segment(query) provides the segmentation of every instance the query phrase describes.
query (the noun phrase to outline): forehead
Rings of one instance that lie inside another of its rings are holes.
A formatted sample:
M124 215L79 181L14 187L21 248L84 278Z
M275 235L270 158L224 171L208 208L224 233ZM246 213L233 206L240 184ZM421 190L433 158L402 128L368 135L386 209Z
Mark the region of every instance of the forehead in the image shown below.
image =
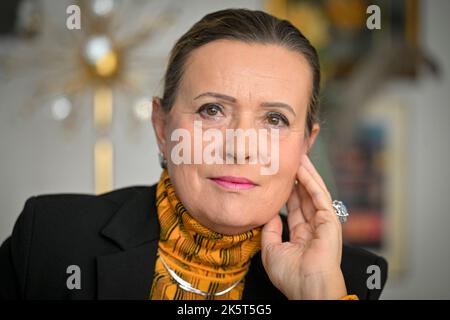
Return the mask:
M238 41L228 40L217 40L209 43L193 51L189 57L186 63L180 89L183 94L189 96L196 95L206 91L219 92L233 96L239 99L268 100L284 100L299 107L308 103L312 84L312 74L309 64L301 54L275 44L250 44Z

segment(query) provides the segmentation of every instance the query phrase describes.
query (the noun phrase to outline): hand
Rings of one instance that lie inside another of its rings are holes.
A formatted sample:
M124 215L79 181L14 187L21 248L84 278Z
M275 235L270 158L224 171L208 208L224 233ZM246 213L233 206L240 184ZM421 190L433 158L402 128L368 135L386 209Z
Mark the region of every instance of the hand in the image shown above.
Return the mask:
M264 267L272 283L289 299L338 299L344 297L347 293L343 276L340 267L342 251L342 236L341 225L332 206L332 199L322 179L306 155L302 160L296 175L299 183L294 186L287 203L290 241L282 243L282 221L278 214L262 228L262 259Z

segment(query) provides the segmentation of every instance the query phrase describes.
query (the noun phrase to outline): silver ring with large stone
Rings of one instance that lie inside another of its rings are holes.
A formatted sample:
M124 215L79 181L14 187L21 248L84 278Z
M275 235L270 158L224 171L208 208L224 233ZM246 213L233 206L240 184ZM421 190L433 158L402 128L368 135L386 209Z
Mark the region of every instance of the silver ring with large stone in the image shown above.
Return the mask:
M338 217L341 224L345 223L349 215L348 211L346 207L342 201L334 200L332 203L333 209L334 207L335 212Z

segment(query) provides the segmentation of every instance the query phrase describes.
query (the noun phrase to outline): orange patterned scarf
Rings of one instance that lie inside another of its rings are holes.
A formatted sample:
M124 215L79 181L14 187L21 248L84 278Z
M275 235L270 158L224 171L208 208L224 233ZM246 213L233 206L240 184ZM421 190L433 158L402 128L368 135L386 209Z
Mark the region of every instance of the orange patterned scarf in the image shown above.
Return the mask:
M243 279L249 268L251 257L260 250L261 228L257 228L238 235L223 235L212 231L199 224L186 210L175 194L173 187L169 178L167 170L163 170L157 189L156 200L157 212L161 228L155 271L150 295L150 299L163 300L185 300L218 299L241 300L244 286ZM241 279L243 280L230 291L220 296L205 296L195 293L188 292L180 288L177 283L168 272L161 260L160 256L175 273L184 280L188 282L195 288L211 293L215 293L223 291Z

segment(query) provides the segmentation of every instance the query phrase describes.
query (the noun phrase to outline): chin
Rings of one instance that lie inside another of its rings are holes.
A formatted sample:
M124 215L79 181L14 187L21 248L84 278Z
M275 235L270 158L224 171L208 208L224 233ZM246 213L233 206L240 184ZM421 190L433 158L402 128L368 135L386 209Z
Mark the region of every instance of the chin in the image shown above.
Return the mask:
M227 235L234 235L241 234L253 229L258 226L236 225L215 224L217 225L213 228L210 228L210 230L214 231L220 234Z
M218 213L216 215L212 215L208 218L215 226L214 228L216 232L230 234L235 234L242 233L257 227L265 223L262 221L258 222L258 218L261 219L261 217L253 217L247 213L254 212L255 209L247 210L242 206L235 210L231 210L227 208L221 208L217 211L211 211Z

